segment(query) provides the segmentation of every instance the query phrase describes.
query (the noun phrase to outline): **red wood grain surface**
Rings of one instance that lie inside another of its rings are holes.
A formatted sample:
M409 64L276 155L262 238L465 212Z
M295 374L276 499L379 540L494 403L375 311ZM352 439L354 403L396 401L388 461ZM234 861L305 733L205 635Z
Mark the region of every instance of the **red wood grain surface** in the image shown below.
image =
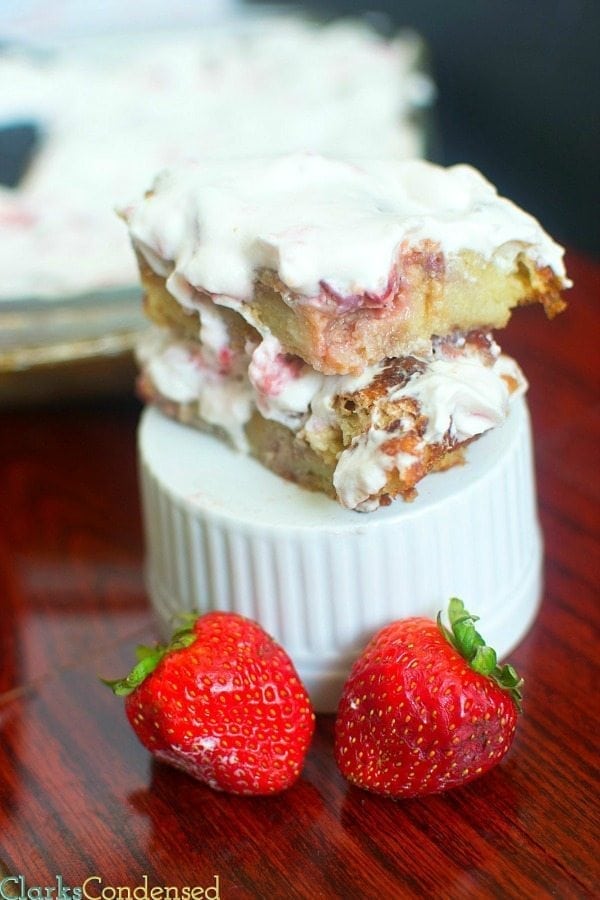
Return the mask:
M243 799L216 794L183 774L151 760L130 731L119 701L98 681L98 674L113 676L128 669L135 644L156 637L143 585L143 553L135 456L135 431L140 408L132 398L1 412L0 429L0 896L18 896L21 886L7 877L23 875L26 886L81 886L88 878L88 893L114 900L116 888L151 886L209 887L218 875L220 898L385 898L588 897L600 895L598 780L598 510L600 419L597 411L600 266L571 254L568 265L575 283L567 313L548 324L539 309L521 310L499 341L520 361L529 379L541 517L546 549L544 600L538 621L511 658L526 679L526 706L512 751L501 766L469 787L432 798L396 803L347 786L332 759L332 717L321 717L303 776L289 792L271 799Z

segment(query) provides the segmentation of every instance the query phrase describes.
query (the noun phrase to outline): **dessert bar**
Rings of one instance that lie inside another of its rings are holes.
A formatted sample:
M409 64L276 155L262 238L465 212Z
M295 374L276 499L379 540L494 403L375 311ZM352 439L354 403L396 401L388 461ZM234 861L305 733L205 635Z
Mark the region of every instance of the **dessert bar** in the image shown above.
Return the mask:
M256 161L202 163L161 174L143 202L125 212L136 251L142 258L141 272L150 305L171 319L173 301L192 314L204 298L236 311L263 335L274 335L286 349L325 374L355 373L384 358L405 355L427 343L433 334L505 327L514 306L540 301L551 317L564 307L559 291L566 285L561 250L531 217L502 196L475 169L463 165L445 169L420 160L351 163L308 154Z

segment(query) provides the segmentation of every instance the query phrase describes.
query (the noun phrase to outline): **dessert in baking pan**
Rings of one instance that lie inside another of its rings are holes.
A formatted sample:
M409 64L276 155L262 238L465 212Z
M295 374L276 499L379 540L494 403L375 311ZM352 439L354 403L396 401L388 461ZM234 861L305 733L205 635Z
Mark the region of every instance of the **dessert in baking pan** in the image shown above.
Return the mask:
M0 47L0 130L26 125L38 136L34 148L23 142L22 178L14 184L15 166L0 162L0 301L37 297L55 301L89 292L128 287L136 283L135 265L113 208L130 192L142 191L157 171L196 153L208 158L312 150L329 154L419 156L425 152L425 132L418 113L432 101L432 84L422 69L422 43L414 34L401 33L388 40L362 21L322 24L294 16L241 9L222 23L185 32L160 30L73 41L43 49L10 43Z
M551 317L564 307L560 291L568 286L560 249L533 218L502 197L476 170L464 165L446 169L421 161L344 161L305 153L257 160L191 163L161 175L142 200L123 211L139 262L148 315L157 327L139 347L141 394L176 419L215 432L283 477L330 495L350 510L371 511L398 496L410 501L425 474L461 463L467 443L505 421L512 401L524 392L527 384L516 362L502 354L490 331L505 325L516 306L538 301Z

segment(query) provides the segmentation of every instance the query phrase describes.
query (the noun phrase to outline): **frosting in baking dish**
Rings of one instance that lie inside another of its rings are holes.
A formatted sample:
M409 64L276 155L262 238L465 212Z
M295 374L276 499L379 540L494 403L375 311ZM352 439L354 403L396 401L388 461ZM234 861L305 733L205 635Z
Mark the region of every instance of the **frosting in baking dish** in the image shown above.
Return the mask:
M344 309L366 296L370 305L384 304L391 291L395 262L401 249L430 242L448 257L468 249L511 270L519 253L526 252L540 267L549 266L564 280L563 251L531 216L500 195L492 185L472 166L457 165L446 169L422 160L381 160L343 161L312 154L294 154L275 159L200 162L161 174L146 199L125 211L132 238L151 266L172 269L166 287L181 300L182 284L211 293L216 302L246 304L251 301L257 269L272 269L296 296L287 302L298 302L298 296L323 304L338 302Z
M67 46L61 52L39 53L8 45L0 55L0 122L31 121L37 122L44 138L25 179L17 190L0 189L0 299L27 296L58 297L94 289L137 284L137 272L123 226L113 211L116 205L141 194L158 171L190 157L225 157L283 153L304 149L335 155L408 157L423 154L424 134L412 113L431 99L432 83L419 69L420 41L408 33L388 42L362 23L335 23L326 27L290 16L248 14L239 20L187 33L159 32Z

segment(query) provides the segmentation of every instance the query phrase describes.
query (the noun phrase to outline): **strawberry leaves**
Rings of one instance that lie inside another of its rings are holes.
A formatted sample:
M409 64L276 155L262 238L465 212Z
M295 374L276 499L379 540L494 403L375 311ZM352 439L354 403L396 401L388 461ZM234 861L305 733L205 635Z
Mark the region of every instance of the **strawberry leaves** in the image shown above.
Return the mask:
M440 610L437 617L437 626L446 639L468 663L475 672L490 678L502 689L511 695L520 713L522 710L522 692L523 680L511 665L507 664L500 667L497 662L497 657L494 649L486 645L485 641L475 628L478 617L468 612L465 608L463 601L458 598L450 598L448 610L449 629L442 623Z
M174 633L168 644L157 644L151 648L140 644L136 649L137 663L125 678L113 680L101 679L101 681L111 689L116 696L127 696L145 681L147 677L153 673L162 659L169 653L189 647L194 643L197 637L193 627L196 617L189 618L189 623L184 626Z

